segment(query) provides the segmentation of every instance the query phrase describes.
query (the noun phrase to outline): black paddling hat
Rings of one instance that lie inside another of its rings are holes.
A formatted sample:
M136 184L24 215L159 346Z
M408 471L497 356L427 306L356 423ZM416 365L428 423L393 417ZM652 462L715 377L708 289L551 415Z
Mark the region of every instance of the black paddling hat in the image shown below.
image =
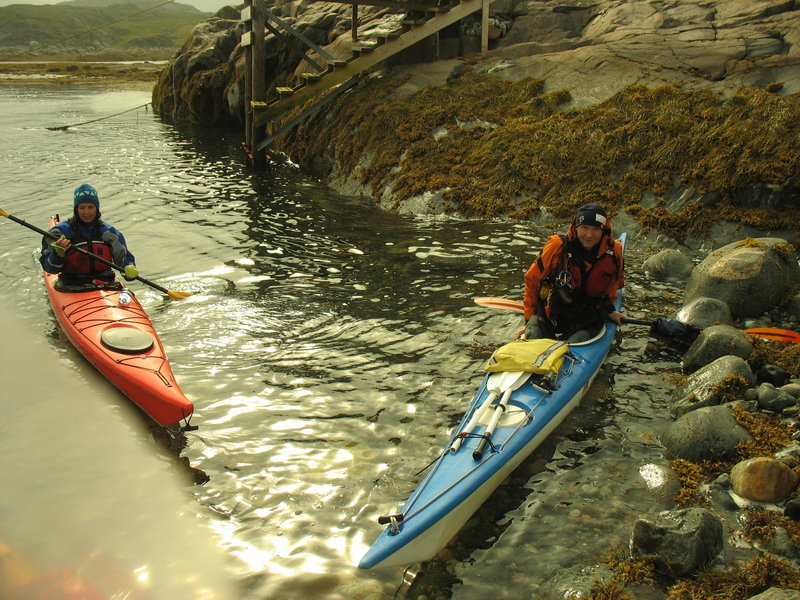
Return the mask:
M583 225L605 228L607 227L607 215L604 209L599 205L595 203L588 203L579 208L574 221L574 225L577 227Z

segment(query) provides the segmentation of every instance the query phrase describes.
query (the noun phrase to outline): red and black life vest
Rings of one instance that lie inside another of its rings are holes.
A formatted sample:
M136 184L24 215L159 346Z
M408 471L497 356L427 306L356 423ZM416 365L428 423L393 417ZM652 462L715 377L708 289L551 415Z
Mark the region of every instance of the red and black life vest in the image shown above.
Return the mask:
M565 236L560 236L562 243L560 254L555 267L543 280L541 299L546 317L554 331L566 336L578 330L596 327L602 324L613 309L609 299L612 285L618 280L621 265L612 245L603 254L588 262Z
M109 267L89 256L75 249L79 247L84 249L110 262L114 262L113 253L110 245L100 239L87 239L79 234L72 240L72 246L67 252L65 258L65 264L62 272L67 274L82 275L95 275L103 273L109 270ZM93 233L92 238L100 236Z

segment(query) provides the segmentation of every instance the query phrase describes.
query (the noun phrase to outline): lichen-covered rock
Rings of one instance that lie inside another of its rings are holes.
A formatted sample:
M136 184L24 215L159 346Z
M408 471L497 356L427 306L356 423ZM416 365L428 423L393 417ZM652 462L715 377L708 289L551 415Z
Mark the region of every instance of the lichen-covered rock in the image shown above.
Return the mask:
M782 238L765 238L743 240L727 245L711 253L693 270L686 287L684 296L686 303L697 297L710 297L719 299L728 305L734 318L759 316L777 306L792 287L800 282L800 267L795 253Z

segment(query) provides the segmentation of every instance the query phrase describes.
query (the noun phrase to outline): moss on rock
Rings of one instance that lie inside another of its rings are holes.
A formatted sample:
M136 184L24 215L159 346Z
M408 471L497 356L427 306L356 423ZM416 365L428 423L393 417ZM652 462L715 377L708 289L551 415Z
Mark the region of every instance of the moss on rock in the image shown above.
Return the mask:
M591 201L626 210L646 229L658 229L682 240L688 232L703 235L714 222L726 220L760 229L798 230L793 207L761 203L753 187L774 188L789 185L800 168L800 99L797 95L781 96L757 89L744 89L728 99L708 89L686 90L677 85L652 89L641 86L628 87L606 101L586 108L559 111L569 97L568 91L545 93L542 81L533 79L512 81L472 73L467 66L461 76L440 87L428 87L408 98L393 97L403 81L377 78L346 95L331 109L308 120L281 139L281 149L303 165L325 158L340 174L367 186L375 199L382 199L388 190L397 202L428 191L442 190L447 209L476 217L507 216L525 218L545 208L557 217L568 218L582 203ZM695 189L701 199L668 208L667 195L677 187ZM490 126L463 127L463 122L483 122Z

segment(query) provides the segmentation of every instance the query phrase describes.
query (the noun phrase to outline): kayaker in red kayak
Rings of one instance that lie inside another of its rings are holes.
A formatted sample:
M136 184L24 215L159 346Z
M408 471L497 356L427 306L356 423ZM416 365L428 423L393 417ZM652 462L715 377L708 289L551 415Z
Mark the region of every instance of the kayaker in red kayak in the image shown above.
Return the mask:
M74 249L80 247L123 268L125 280L132 280L138 275L133 254L128 249L123 235L116 228L101 220L99 197L95 188L85 183L75 188L73 215L70 219L58 223L49 231L62 237L54 243L48 238L43 238L40 262L46 272L59 275L56 287L59 291L76 292L99 288L119 289L123 286L115 280L114 270L85 254Z
M546 337L566 340L571 343L578 343L590 339L599 332L603 324L608 318L621 326L624 315L613 308L617 296L624 283L624 265L621 244L614 239L611 222L603 208L591 202L580 207L565 236L553 235L549 237L542 251L525 274L524 314L527 324L523 330L528 339Z

